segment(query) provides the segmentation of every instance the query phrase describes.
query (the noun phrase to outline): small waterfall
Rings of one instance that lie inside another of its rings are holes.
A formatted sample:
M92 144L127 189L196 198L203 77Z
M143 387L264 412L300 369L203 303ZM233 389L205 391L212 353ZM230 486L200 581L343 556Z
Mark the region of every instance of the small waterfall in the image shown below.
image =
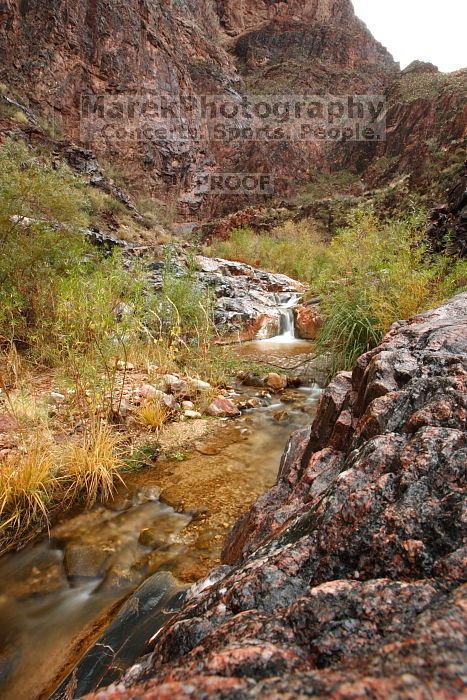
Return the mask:
M282 342L289 342L295 339L295 322L293 310L292 308L284 308L279 310L280 314L280 320L281 334L275 339L278 340L280 338Z
M278 343L292 343L296 339L295 330L295 319L293 310L301 296L294 294L291 295L277 294L276 298L278 306L278 310L280 317L280 334L270 339L271 342Z

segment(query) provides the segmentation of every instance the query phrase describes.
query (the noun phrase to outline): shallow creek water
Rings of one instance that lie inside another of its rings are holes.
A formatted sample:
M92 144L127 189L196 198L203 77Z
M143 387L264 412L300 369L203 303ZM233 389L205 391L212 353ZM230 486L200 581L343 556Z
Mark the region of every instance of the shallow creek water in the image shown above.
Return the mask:
M113 639L112 621L120 609L119 618L139 632L127 644L116 665L106 664L104 651L110 644L101 644L101 651L85 657L85 670L76 680L76 697L87 691L90 680L101 685L112 681L116 673L144 652L148 638L179 605L186 586L203 577L218 563L224 537L235 521L261 493L274 484L282 454L291 431L310 425L321 391L313 385L274 396L264 396L262 390L238 388L248 398L258 394L259 405L235 420L214 422L210 435L199 442L184 459L159 460L150 468L128 475L113 502L64 520L52 529L50 537L0 561L0 697L4 700L37 700L48 697L68 672L106 630L107 639ZM242 355L293 357L311 353L311 344L289 338L247 344L239 349ZM122 604L139 588L137 592L122 609ZM122 646L122 640L115 638L115 644ZM141 615L136 626L134 615Z

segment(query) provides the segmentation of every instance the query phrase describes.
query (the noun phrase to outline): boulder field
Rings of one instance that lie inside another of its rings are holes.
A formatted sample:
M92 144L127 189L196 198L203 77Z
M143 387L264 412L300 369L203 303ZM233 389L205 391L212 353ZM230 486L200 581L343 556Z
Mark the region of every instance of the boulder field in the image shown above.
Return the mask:
M90 700L217 698L233 700L248 698L418 698L456 698L462 695L466 670L465 641L467 632L465 520L467 294L462 294L436 309L394 326L379 347L359 358L353 373L340 373L325 390L313 427L293 434L282 460L277 482L236 525L224 546L224 565L188 592L185 605L152 640L153 650L114 685L86 697Z

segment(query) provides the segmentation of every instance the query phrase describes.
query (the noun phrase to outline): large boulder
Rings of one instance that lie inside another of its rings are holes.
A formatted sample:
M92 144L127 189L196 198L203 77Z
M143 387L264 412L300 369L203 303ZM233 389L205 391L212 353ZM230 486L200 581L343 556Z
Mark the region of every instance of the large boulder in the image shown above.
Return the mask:
M241 262L201 256L196 256L197 276L199 283L213 298L214 321L219 331L231 341L246 341L256 339L268 339L281 333L281 306L297 303L305 291L304 285L283 274L271 273ZM152 266L151 281L156 289L163 289L163 263L156 263ZM173 274L180 276L186 274L188 261L181 255L172 262Z

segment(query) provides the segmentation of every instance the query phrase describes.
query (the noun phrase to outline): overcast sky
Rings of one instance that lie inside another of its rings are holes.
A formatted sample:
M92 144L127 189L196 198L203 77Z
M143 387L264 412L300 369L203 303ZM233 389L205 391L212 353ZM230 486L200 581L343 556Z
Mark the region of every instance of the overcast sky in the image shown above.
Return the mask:
M467 0L353 0L356 13L367 25L378 41L385 45L403 68L415 59L432 62L443 71L453 71L467 66Z

